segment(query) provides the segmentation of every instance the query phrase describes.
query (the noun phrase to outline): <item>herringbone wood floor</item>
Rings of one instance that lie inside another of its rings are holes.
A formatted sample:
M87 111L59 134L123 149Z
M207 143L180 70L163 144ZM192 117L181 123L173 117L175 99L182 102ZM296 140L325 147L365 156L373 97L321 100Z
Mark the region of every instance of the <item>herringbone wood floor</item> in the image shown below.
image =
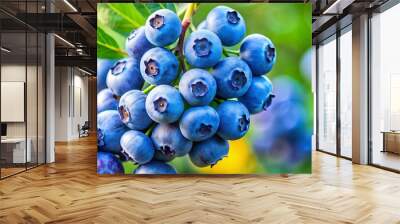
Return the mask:
M40 167L7 179L0 181L0 223L153 223L289 223L400 223L400 175L381 170L373 167L353 165L348 161L320 153L313 153L313 175L294 175L287 178L276 176L251 176L247 175L229 176L217 176L155 177L113 176L101 177L97 176L95 163L96 149L94 137L67 144L57 144L57 163Z

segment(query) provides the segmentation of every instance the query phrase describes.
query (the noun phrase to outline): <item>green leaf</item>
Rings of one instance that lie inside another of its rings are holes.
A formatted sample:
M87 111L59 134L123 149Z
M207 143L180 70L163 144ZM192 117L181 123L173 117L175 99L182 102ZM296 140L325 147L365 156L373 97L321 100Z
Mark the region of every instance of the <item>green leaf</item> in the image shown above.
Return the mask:
M127 36L132 30L136 28L134 25L118 14L112 9L108 6L111 4L99 3L97 9L97 26L109 27L110 28L115 31L125 36Z
M121 47L121 43L118 43L113 37L113 36L103 30L103 28L99 27L97 29L97 56L98 58L117 59L123 58L127 56L127 54ZM116 35L118 40L119 39L121 38L117 36L117 33L113 33L115 37Z
M165 6L163 7L170 10L176 13L177 12L177 8L175 4L173 3L166 3L161 5Z
M149 4L145 4L145 5L148 9L150 13L152 13L158 10L163 8L162 5L163 4L157 3L147 3Z
M141 13L131 4L121 3L109 3L108 5L110 9L111 9L119 16L123 18L130 23L133 27L137 28L144 24L145 23L145 19Z
M133 5L144 18L147 18L151 13L148 8L147 8L145 4L139 3L132 3Z
M148 9L150 13L152 13L160 9L168 9L176 13L177 11L177 7L175 3L148 3L144 4L140 3L136 3L135 6L138 5L143 5Z

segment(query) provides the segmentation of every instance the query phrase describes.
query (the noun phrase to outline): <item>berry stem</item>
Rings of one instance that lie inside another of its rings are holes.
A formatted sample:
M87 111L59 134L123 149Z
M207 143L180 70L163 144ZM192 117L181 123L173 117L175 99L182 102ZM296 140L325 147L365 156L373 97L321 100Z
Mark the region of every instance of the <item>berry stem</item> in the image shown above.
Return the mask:
M225 100L217 98L213 98L215 99L213 100L219 104L223 103Z
M182 29L178 42L176 49L176 50L178 53L178 55L182 71L186 73L186 69L184 61L183 52L183 45L185 37L186 32L191 23L191 18L195 11L197 7L197 4L195 3L189 3L189 5L187 8L182 21Z
M152 132L155 127L157 123L152 123L150 127L149 127L145 133L145 135L149 136L150 137Z
M232 54L237 56L241 55L240 54L239 50L235 50L224 48L223 47L223 51L224 55L227 55Z
M143 93L148 94L148 93L157 86L153 85L150 85L145 89L144 88Z

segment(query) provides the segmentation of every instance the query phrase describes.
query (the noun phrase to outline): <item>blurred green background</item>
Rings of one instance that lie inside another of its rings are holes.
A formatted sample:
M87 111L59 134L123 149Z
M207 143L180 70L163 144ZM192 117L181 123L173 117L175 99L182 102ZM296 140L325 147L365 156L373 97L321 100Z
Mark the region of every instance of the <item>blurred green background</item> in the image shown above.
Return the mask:
M311 57L307 58L311 50L312 34L311 20L312 22L311 4L290 3L201 3L192 19L192 23L196 26L205 19L210 10L219 5L226 5L240 12L246 22L247 34L260 33L270 38L275 45L277 53L277 63L267 76L271 79L286 77L296 83L301 89L304 98L303 105L307 113L307 130L312 129L312 118L313 102L310 77ZM176 12L182 19L187 3L162 3L100 3L98 7L98 28L97 32L98 38L98 58L121 58L125 56L124 51L125 39L132 30L144 24L147 17L154 11L161 8L168 8ZM292 166L283 166L264 162L253 150L252 137L255 129L251 128L248 134L240 140L230 141L230 150L229 155L212 168L198 168L192 165L187 156L175 159L170 163L177 169L178 173L236 174L243 173L311 173L311 151L303 158ZM125 172L130 174L135 167L132 162L124 162ZM239 49L240 43L230 49ZM278 161L282 163L290 163L287 161ZM311 139L311 132L308 137Z

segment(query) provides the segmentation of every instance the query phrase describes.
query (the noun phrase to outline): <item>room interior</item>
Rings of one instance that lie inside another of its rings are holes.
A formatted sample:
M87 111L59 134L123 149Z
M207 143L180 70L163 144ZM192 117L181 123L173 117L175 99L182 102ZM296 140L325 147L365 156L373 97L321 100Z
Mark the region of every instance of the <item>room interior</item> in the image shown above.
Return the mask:
M400 93L400 65L398 58L400 33L396 28L400 19L400 3L395 0L312 0L295 2L312 4L313 12L312 29L313 47L311 60L314 97L314 127L312 159L312 175L215 175L167 177L100 176L96 174L96 53L95 33L97 0L79 1L75 0L49 1L4 0L0 2L0 108L1 112L0 177L0 206L0 223L31 223L60 222L78 223L89 221L101 223L128 222L133 220L139 223L207 223L211 221L225 223L398 223L400 219L399 183L400 163L400 101L396 98ZM81 137L80 132L85 122L89 123L88 137ZM56 12L58 17L45 17L44 12ZM32 13L29 18L39 18L28 23L26 12ZM49 24L40 19L39 15L48 19ZM271 4L282 1L269 0Z

